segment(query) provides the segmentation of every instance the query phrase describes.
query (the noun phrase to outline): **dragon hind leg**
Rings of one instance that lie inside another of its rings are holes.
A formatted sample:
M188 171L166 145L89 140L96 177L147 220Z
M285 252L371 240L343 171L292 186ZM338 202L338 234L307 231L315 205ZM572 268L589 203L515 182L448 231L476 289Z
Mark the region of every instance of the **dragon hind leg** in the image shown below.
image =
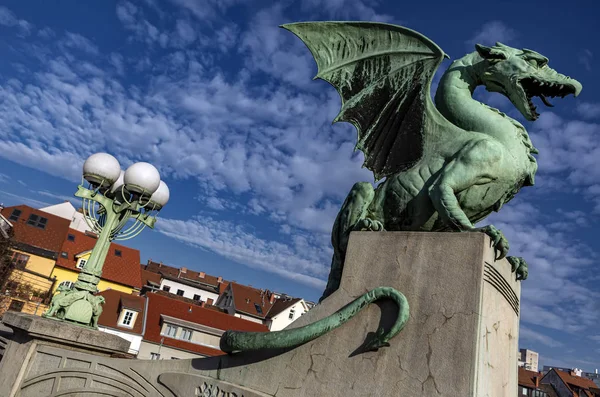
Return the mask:
M368 217L368 208L373 200L375 193L373 186L367 182L359 182L354 185L344 202L336 218L332 231L332 244L334 251L332 259L331 268L326 288L322 296L319 301L321 302L339 288L349 236L352 230L383 230L383 225L377 220Z

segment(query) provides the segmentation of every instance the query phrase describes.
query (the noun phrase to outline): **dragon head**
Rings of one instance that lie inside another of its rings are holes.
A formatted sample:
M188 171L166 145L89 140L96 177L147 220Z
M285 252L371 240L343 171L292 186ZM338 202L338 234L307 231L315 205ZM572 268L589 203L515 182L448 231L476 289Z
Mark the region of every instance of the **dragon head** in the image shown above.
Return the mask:
M546 106L553 106L546 98L558 96L563 97L569 94L576 96L582 91L582 85L577 81L557 72L548 66L548 58L534 51L526 49L519 50L497 42L495 46L489 47L478 44L476 46L477 53L484 59L483 70L479 77L489 92L498 92L506 96L528 121L535 121L539 116L531 98L538 95Z

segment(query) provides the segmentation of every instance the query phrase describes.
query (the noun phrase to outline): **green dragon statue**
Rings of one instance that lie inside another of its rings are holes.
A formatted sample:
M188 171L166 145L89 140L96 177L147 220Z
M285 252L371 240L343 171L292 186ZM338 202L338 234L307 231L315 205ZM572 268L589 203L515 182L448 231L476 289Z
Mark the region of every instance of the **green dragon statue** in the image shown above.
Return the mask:
M491 225L480 228L473 226L512 199L523 186L533 186L537 165L533 154L538 154L522 124L499 111L473 99L472 94L477 86L484 85L485 89L505 95L527 120L534 121L539 117L531 98L538 95L546 106L552 106L546 97L577 95L583 90L580 83L550 68L546 57L532 50L512 48L500 43L490 47L477 44L474 52L454 61L441 78L433 104L430 91L433 76L446 55L437 45L423 35L406 28L389 24L358 22L305 22L282 26L301 39L311 52L318 66L318 76L335 87L342 98L342 107L335 121L351 122L358 130L357 148L365 153L364 165L373 172L376 180L386 179L375 188L368 182L355 183L345 201L333 225L332 240L334 251L329 279L321 301L339 288L349 235L352 230L397 231L449 231L484 232L490 236L498 259L505 258L510 246L501 232ZM236 344L228 350L243 350L247 348L271 347L274 339L286 339L292 331L298 333L303 327L263 336L259 345L251 334L227 335ZM528 274L527 264L522 258L507 257L518 280L525 280ZM312 338L322 335L327 329L309 331ZM292 345L297 340L290 337L287 341Z

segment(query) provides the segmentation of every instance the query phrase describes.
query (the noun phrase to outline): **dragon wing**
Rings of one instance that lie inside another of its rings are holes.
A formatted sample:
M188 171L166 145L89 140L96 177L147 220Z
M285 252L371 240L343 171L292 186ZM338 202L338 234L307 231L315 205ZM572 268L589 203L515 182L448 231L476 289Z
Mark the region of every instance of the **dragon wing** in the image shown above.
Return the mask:
M409 29L390 24L363 22L304 22L281 25L301 39L310 50L317 64L318 72L314 79L320 78L332 84L341 96L342 109L333 122L344 121L352 123L358 129L358 139L356 147L365 153L364 165L373 172L376 180L411 168L423 155L424 145L432 123L442 124L447 121L436 109L431 99L430 86L434 74L446 55L437 45L423 35Z

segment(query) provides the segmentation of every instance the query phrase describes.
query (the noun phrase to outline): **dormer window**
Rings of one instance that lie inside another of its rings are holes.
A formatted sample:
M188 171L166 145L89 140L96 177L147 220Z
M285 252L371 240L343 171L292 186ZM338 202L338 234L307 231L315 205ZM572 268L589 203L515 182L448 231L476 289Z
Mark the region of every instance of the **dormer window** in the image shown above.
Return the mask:
M260 315L263 313L262 308L260 307L261 306L255 303L254 305L257 313Z
M83 269L86 263L87 263L87 259L81 258L80 258L77 263L76 267L80 269Z
M128 309L124 309L121 314L119 324L121 326L131 328L134 326L135 319L137 314L136 312Z

